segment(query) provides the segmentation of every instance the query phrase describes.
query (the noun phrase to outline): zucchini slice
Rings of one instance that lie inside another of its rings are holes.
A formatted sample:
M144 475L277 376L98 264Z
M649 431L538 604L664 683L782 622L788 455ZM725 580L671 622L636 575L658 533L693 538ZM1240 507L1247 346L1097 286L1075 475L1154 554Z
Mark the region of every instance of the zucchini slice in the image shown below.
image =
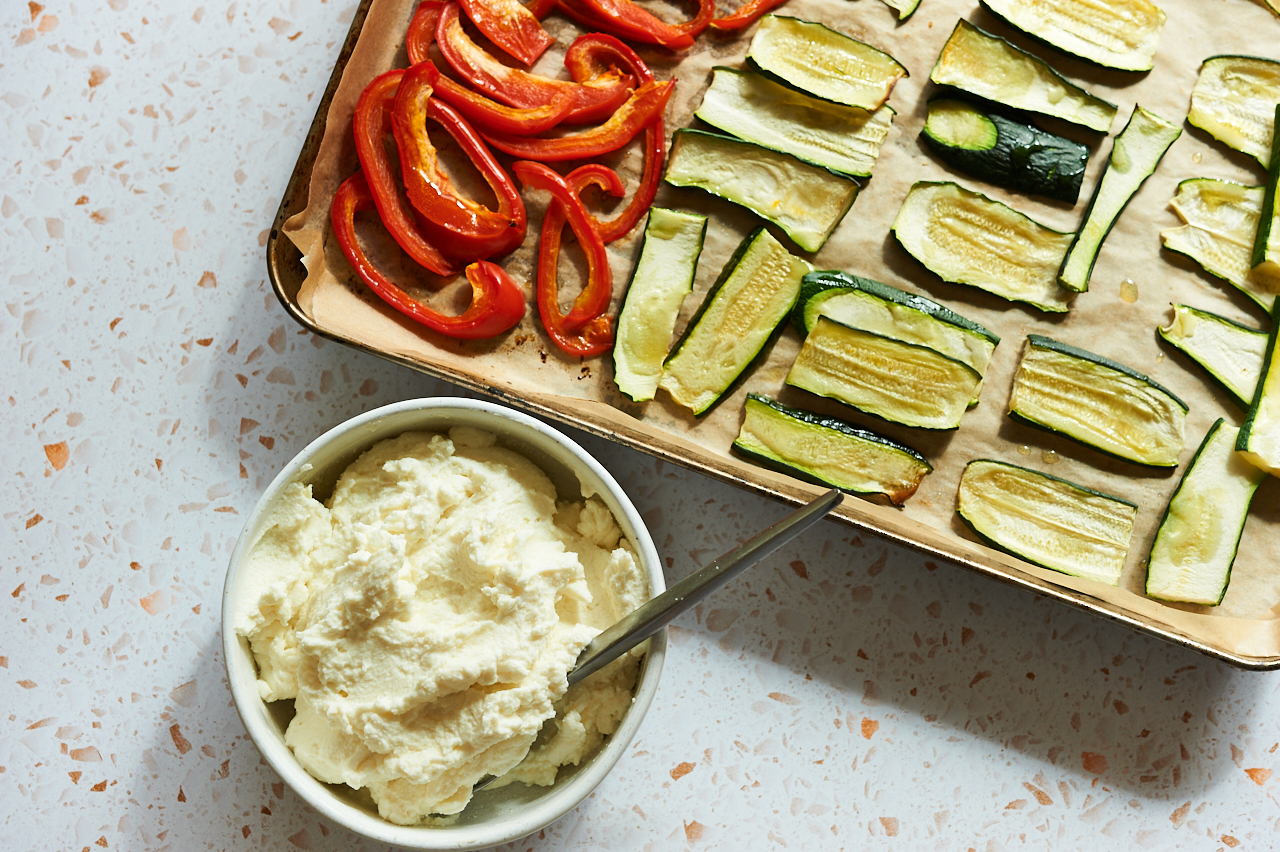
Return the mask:
M958 88L988 100L1026 111L1052 116L1104 133L1109 130L1116 114L1116 106L1092 95L1068 81L1040 59L961 19L942 50L930 76L934 83Z
M696 113L700 120L738 138L791 155L831 170L858 176L869 175L891 126L894 110L886 104L872 111L820 100L773 81L761 74L721 66L713 68L713 78Z
M1153 467L1176 467L1184 442L1185 421L1188 409L1182 400L1150 378L1112 360L1042 336L1030 335L1014 381L1008 412L1012 419L1059 434L1118 458Z
M680 129L675 132L665 178L673 186L699 188L739 205L776 224L802 249L811 252L819 250L853 204L859 189L858 183L851 178L756 144L708 132Z
M981 0L981 5L1013 26L1058 49L1105 67L1138 71L1150 70L1166 16L1164 12L1148 0L1110 0L1102 3L1090 0Z
M1274 107L1280 100L1280 62L1260 57L1221 55L1208 58L1202 64L1199 75L1191 93L1191 105L1187 120L1231 148L1255 157L1265 168L1269 165L1273 136Z
M1248 327L1222 316L1175 303L1173 319L1168 327L1156 329L1163 339L1182 351L1199 364L1233 396L1246 410L1249 406L1261 372L1268 336L1266 332Z
M1148 559L1146 595L1162 600L1216 606L1224 597L1250 505L1257 489L1267 474L1242 458L1234 449L1239 430L1225 425L1221 417L1210 428L1182 478L1167 507L1155 537Z
M1136 105L1127 125L1114 141L1106 170L1095 188L1080 229L1063 262L1058 278L1064 287L1077 292L1087 291L1089 279L1103 242L1128 202L1155 170L1167 150L1181 134L1181 128Z
M709 409L759 355L777 327L795 305L803 275L813 268L804 260L793 255L762 226L747 236L732 256L665 364L659 387L667 391L675 402L697 415Z
M1280 332L1280 297L1273 304L1272 322L1263 363L1262 373L1256 386L1253 398L1237 441L1236 448L1242 455L1257 467L1275 476L1280 476L1280 367L1275 358L1277 337Z
M968 101L946 97L929 100L927 119L920 137L944 163L961 172L1011 190L1044 196L1073 204L1077 201L1089 154L1086 146L1000 115L986 112Z
M1280 276L1280 205L1277 205L1277 184L1280 179L1280 102L1275 105L1274 130L1268 175L1261 208L1259 223L1252 249L1251 263L1254 270L1272 276Z
M981 377L974 369L931 348L892 339L869 331L853 328L826 317L820 317L808 335L785 380L788 384L837 401L892 422L925 429L955 429L977 393Z
M898 80L909 75L907 69L890 55L822 24L785 16L771 14L763 17L747 51L747 60L758 69L791 87L835 103L875 110L885 103Z
M1186 225L1160 232L1164 247L1193 259L1207 272L1222 279L1242 292L1265 310L1269 310L1276 295L1280 293L1280 278L1251 268L1251 252L1260 219L1264 188L1243 186L1234 182L1204 178L1181 181L1171 206Z
M634 268L619 316L613 351L614 380L620 391L634 401L651 400L656 391L681 305L692 287L707 228L707 217L656 207L650 208L639 258Z
M897 506L913 495L933 466L917 451L883 436L855 427L844 421L785 406L765 396L748 393L743 424L733 447L745 456L785 468L807 479L834 486L852 493L885 495Z
M951 182L917 182L910 190L892 225L892 232L905 250L945 281L973 286L1011 301L1024 302L1046 312L1067 312L1073 294L1059 286L1056 275L1074 235L1053 230L1003 204Z
M999 461L980 459L969 462L960 480L957 510L963 520L981 537L997 547L1044 568L1117 586L1126 561L1137 509L1135 504L1044 473Z
M922 0L882 0L886 5L898 12L898 20L903 21L910 17L916 10Z
M905 342L929 347L948 357L965 363L983 377L999 337L986 328L929 299L868 279L838 271L816 271L804 275L800 296L792 316L792 323L803 336L809 333L820 316L827 316L843 324Z

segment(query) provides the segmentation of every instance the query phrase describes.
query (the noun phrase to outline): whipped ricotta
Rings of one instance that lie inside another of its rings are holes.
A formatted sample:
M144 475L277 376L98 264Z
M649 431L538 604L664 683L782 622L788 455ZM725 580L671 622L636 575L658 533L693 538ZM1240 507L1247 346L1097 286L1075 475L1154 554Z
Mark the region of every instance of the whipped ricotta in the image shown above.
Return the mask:
M258 666L262 700L294 699L295 713L284 738L304 768L321 782L367 788L384 819L413 825L432 815L457 814L467 805L475 782L487 775L548 786L562 765L578 763L614 731L630 703L640 661L630 654L566 692L566 674L589 639L649 598L648 582L612 514L597 497L557 504L554 485L532 461L496 445L492 433L457 426L446 435L411 432L375 445L343 473L326 508L300 483L288 487L250 553L237 602L236 632L247 638Z

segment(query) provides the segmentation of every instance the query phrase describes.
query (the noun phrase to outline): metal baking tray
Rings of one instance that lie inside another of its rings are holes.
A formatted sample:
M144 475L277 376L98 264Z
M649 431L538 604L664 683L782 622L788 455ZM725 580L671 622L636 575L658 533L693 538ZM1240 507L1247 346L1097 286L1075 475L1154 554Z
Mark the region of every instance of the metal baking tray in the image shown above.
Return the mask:
M657 442L645 431L629 427L633 420L623 411L613 410L616 417L582 406L582 399L542 394L525 394L495 387L481 376L444 364L402 356L330 331L317 325L299 306L298 295L306 274L299 252L282 230L285 220L306 208L309 181L324 132L331 103L366 20L372 0L364 0L359 4L285 190L266 243L266 260L271 284L286 313L311 332L522 409L793 506L804 504L825 489L761 468L729 464L722 458L692 450L687 442ZM1280 654L1267 656L1244 655L1115 604L1054 583L1023 569L1039 570L1018 559L973 542L950 540L915 520L896 516L894 510L861 499L847 499L831 517L854 530L864 531L926 555L949 562L996 580L1052 599L1110 621L1247 670L1280 669Z

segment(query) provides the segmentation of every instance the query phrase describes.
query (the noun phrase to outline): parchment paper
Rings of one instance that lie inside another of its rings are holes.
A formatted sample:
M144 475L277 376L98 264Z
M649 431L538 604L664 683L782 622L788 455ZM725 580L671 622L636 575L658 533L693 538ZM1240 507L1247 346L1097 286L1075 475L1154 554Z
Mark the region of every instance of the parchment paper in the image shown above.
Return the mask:
M933 433L884 423L783 385L801 338L788 329L729 398L697 420L665 397L635 405L616 391L609 356L582 361L565 357L546 339L533 308L518 327L497 341L460 343L424 330L383 306L352 275L330 236L327 211L337 185L357 168L349 123L358 94L377 73L407 64L401 43L415 0L376 0L333 102L311 181L308 207L285 225L309 269L298 304L325 331L486 386L495 392L562 411L657 453L730 474L777 493L796 493L795 481L731 455L746 392L762 392L793 405L833 414L915 446L936 468L903 510L849 498L840 512L846 517L870 522L893 538L944 550L978 567L1035 587L1070 589L1078 602L1124 623L1152 625L1207 648L1258 660L1280 656L1280 483L1270 478L1257 493L1226 598L1218 608L1162 604L1142 596L1147 553L1166 502L1209 425L1220 416L1239 426L1242 413L1194 364L1158 340L1154 329L1170 320L1169 302L1182 302L1264 328L1267 318L1253 304L1187 261L1162 251L1158 231L1181 224L1167 205L1183 178L1213 177L1260 185L1266 176L1253 160L1230 151L1189 125L1121 217L1102 248L1090 285L1066 316L1052 316L937 279L901 249L888 230L909 187L917 180L957 180L1060 230L1076 230L1112 145L1136 103L1174 122L1185 118L1201 60L1222 52L1280 58L1280 20L1246 0L1163 0L1167 18L1152 73L1108 71L1059 53L1005 27L970 0L924 0L914 17L899 26L891 9L876 0L793 0L776 11L830 25L892 54L910 70L889 101L898 113L876 165L849 214L820 253L808 256L817 268L843 269L937 299L1002 335L987 374L980 404L966 415L958 433ZM1046 118L1041 126L1091 145L1092 155L1079 202L1073 207L1010 193L954 173L929 156L917 141L928 97L936 92L928 73L959 16L1013 41L1120 108L1109 138ZM1173 473L1149 471L1007 419L1004 409L1026 334L1045 334L1126 363L1169 387L1191 405L1182 466ZM980 545L954 514L957 484L966 462L980 456L1024 464L1133 501L1140 507L1127 565L1118 589L1040 569ZM680 80L666 115L666 133L691 124L714 65L741 67L753 28L737 38L705 34L686 55L639 48L659 78ZM697 191L662 187L657 204L709 215L711 221L693 293L682 310L678 334L739 242L758 220L738 207ZM532 263L545 199L527 193L531 225L524 245L502 262L532 292ZM610 247L617 309L640 243L642 226ZM554 13L545 24L558 41L534 70L565 77L560 59L579 29ZM439 305L465 302L465 284L431 282L415 292ZM633 189L642 163L638 141L611 161ZM562 279L572 288L576 247L562 253ZM1136 302L1121 300L1121 283L1129 278L1138 286ZM651 6L673 21L688 11Z

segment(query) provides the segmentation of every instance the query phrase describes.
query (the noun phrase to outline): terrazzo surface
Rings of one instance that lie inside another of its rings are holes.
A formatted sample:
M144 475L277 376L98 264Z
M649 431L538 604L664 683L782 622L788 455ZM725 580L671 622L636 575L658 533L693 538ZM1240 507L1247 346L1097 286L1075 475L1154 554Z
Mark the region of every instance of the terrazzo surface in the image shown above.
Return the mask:
M8 850L378 849L314 813L262 761L232 707L220 652L219 607L225 566L243 519L270 478L315 435L357 413L398 399L459 393L447 385L310 335L287 318L265 281L265 234L355 5L261 0L203 5L113 0L102 3L5 3L0 21L0 118L3 122L0 230L5 256L0 369L4 390L0 674L0 837ZM610 777L580 808L512 850L661 849L1278 849L1280 844L1280 674L1244 672L826 522L673 625L662 686L636 741ZM674 581L783 515L782 506L589 436L575 434L623 484L643 512Z

